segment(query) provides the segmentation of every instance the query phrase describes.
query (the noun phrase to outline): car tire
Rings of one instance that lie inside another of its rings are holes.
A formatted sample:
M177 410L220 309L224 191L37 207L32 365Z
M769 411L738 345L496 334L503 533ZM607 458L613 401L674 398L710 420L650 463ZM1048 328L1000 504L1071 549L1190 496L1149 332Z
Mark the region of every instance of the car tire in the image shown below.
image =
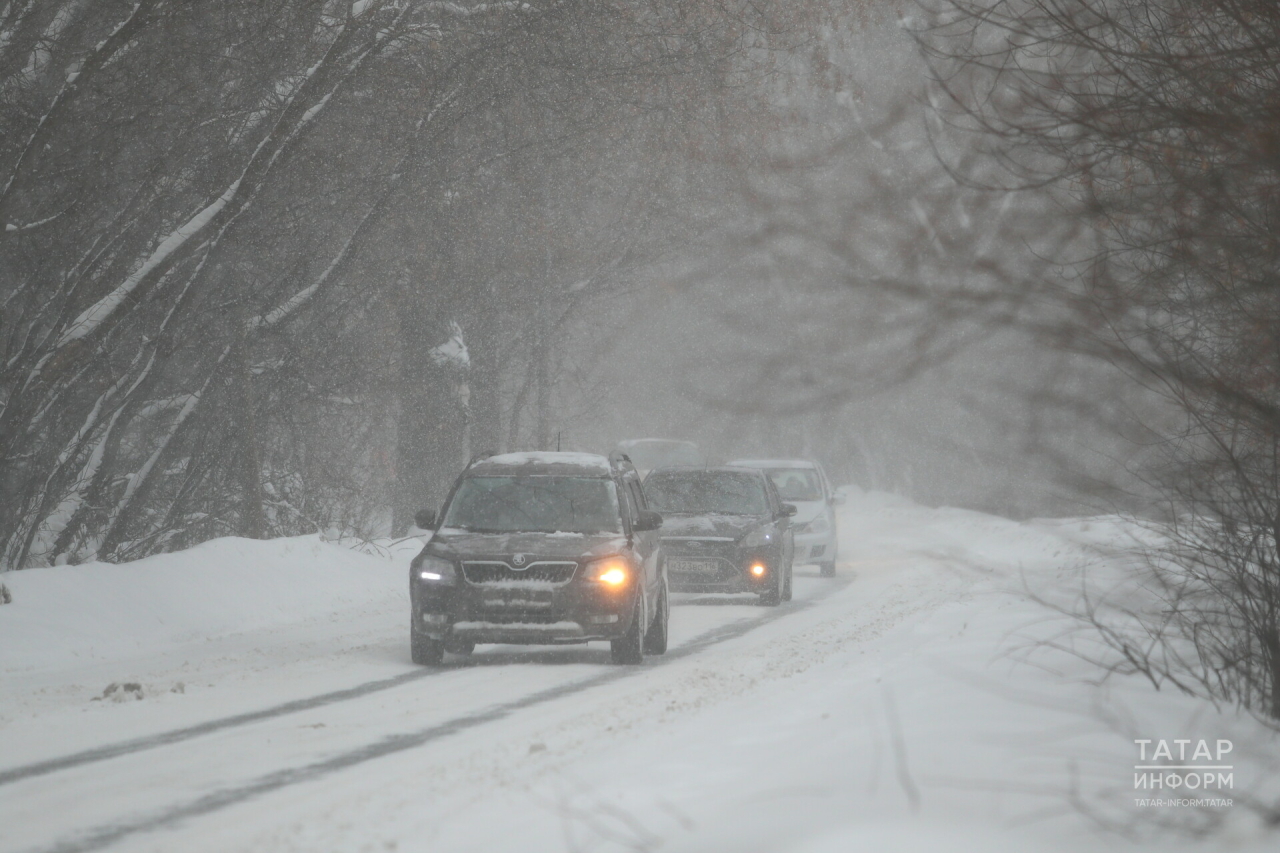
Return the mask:
M434 639L419 633L411 628L411 657L414 664L429 666L439 665L442 661L445 649L444 641Z
M820 573L822 577L834 577L836 573L836 565L834 561L827 561L819 564L820 568Z
M669 611L668 591L667 584L664 578L654 619L644 637L643 648L645 654L658 655L666 654L668 645Z
M759 604L763 606L777 606L782 602L783 582L783 572L777 571L773 573L773 581L770 587L759 594Z
M783 588L781 594L781 601L792 601L793 573L794 566L793 563L789 563L786 570L785 576L783 580Z
M642 663L644 654L643 621L643 612L639 595L637 594L630 626L624 635L611 641L611 655L613 663L631 665Z
M476 643L471 640L466 640L451 638L444 643L445 651L462 656L466 656L471 655L474 651Z

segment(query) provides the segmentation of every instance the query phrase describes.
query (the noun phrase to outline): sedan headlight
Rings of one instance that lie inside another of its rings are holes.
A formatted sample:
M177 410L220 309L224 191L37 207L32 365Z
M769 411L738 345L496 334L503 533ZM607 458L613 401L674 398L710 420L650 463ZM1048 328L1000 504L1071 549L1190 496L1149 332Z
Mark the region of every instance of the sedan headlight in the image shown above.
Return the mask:
M761 527L751 531L738 542L739 546L748 548L765 546L773 543L772 532L765 528Z
M830 522L826 515L821 515L799 528L798 532L803 533L820 534L829 532L831 528Z
M585 577L587 581L599 583L608 588L618 589L626 585L632 574L630 564L623 558L617 556L594 561L586 567Z
M452 562L441 558L428 556L419 564L414 573L417 578L423 582L435 584L456 584L456 572Z

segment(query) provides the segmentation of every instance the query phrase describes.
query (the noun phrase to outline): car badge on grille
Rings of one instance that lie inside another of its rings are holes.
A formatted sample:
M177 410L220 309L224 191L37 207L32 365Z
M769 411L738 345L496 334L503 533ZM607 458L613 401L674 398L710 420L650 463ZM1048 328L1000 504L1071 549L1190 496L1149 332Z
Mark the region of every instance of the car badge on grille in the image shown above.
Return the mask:
M512 556L512 563L514 568L520 568L524 567L526 560L526 556L520 552Z

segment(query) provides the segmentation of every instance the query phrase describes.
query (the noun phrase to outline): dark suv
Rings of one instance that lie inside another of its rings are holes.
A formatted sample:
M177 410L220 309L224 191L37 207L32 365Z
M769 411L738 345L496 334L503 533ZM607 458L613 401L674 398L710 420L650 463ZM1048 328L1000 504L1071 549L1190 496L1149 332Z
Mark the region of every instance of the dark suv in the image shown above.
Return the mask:
M419 526L436 532L411 564L411 646L414 663L439 664L445 651L468 655L477 643L556 644L609 640L615 663L639 663L645 653L660 654L666 651L669 613L667 581L659 546L660 515L648 509L636 472L625 456L607 457L580 453L538 452L495 455L474 462L457 478L439 515L425 510L416 518Z

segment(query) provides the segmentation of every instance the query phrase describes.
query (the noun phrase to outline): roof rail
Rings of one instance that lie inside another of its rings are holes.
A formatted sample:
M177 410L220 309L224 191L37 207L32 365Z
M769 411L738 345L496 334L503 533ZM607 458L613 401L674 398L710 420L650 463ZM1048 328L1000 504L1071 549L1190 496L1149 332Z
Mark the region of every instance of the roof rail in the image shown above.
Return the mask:
M483 451L472 456L467 465L468 468L483 460L496 454L492 451Z

